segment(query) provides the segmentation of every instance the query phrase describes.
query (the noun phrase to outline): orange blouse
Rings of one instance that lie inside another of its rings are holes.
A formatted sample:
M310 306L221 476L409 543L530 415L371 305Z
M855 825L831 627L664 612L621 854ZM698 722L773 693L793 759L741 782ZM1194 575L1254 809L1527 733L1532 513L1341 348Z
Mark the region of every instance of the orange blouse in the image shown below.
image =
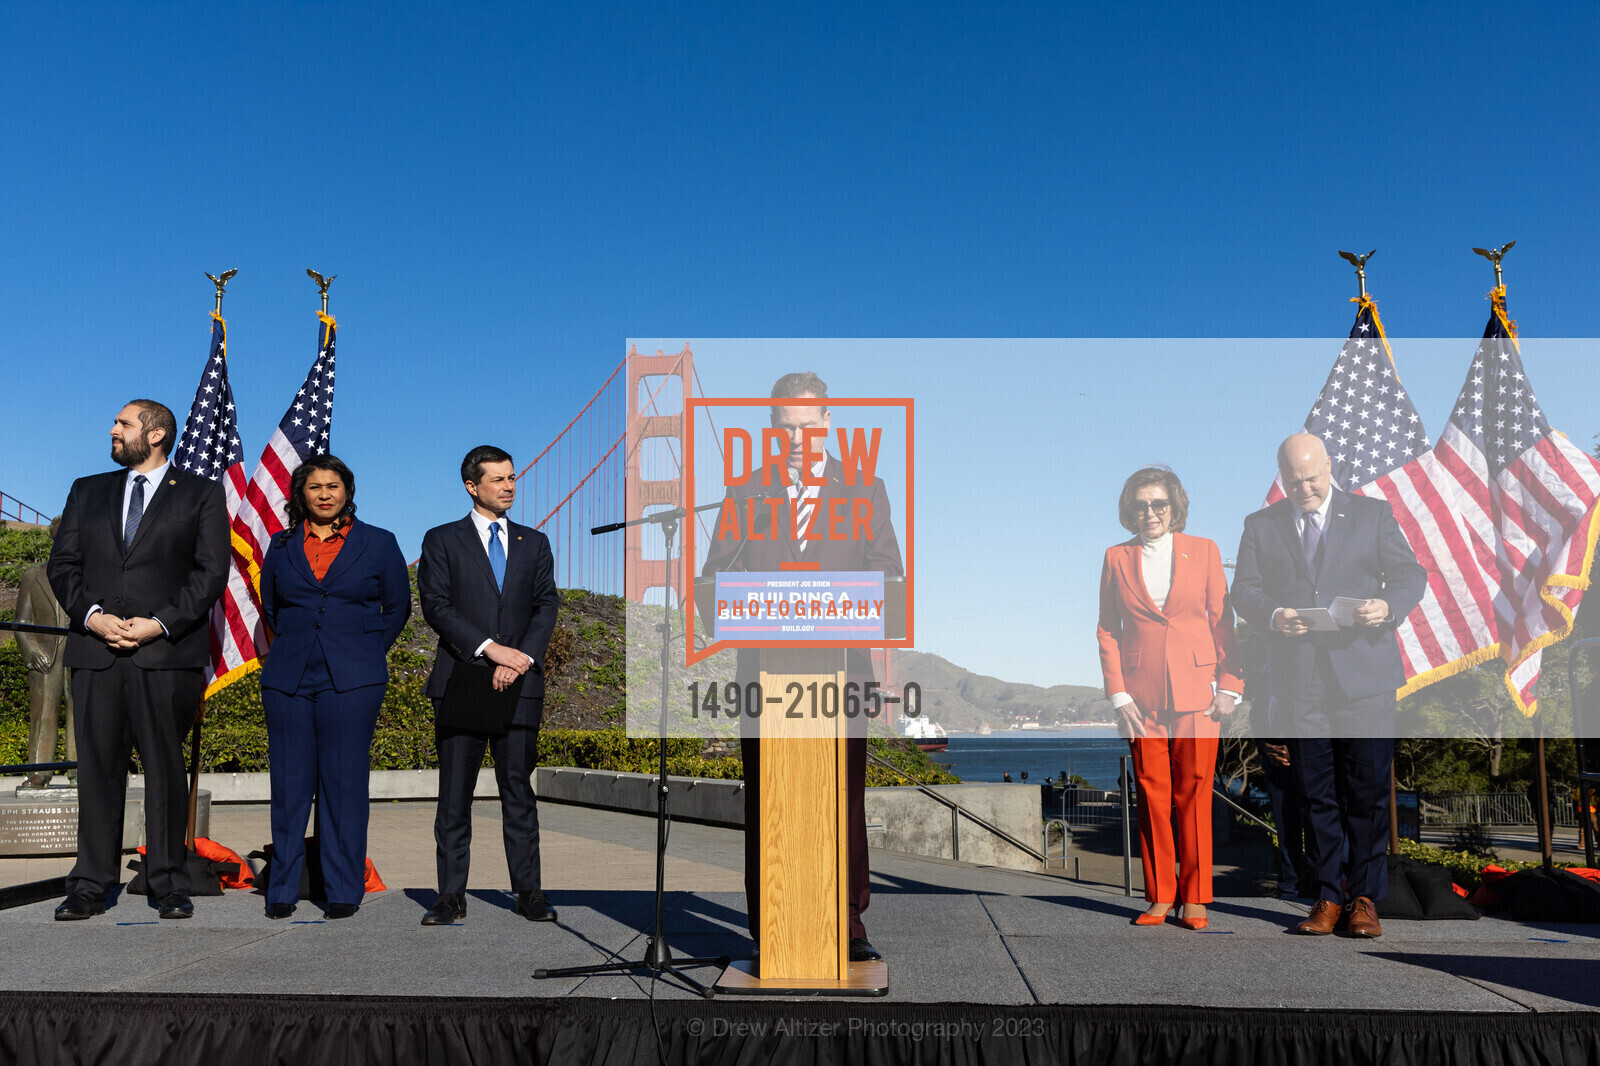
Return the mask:
M304 534L303 545L306 558L315 577L318 581L322 580L344 544L348 525L341 526L328 539L324 540L317 536L308 522L304 526Z

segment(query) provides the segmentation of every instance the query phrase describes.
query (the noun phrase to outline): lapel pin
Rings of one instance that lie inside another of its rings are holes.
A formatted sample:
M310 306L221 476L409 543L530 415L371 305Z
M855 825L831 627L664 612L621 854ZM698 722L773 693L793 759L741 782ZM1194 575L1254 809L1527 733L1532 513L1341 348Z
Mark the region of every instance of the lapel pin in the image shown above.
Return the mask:
M175 486L178 482L174 479L170 479L169 481L169 485Z

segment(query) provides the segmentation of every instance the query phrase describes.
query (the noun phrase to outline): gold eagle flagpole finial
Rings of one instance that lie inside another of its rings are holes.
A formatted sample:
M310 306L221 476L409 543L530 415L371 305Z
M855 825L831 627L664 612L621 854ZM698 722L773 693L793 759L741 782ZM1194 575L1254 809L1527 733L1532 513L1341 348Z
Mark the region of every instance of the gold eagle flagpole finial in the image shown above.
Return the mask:
M215 276L207 272L203 272L207 278L211 280L215 287L215 306L214 311L219 317L227 283L238 273L237 269L231 269L224 272L220 276Z
M1472 248L1473 252L1488 259L1493 264L1495 275L1495 288L1503 292L1504 288L1503 276L1501 263L1505 254L1516 244L1514 239L1497 249L1488 249L1477 247Z
M328 290L337 275L324 276L313 269L307 268L306 273L318 286L321 299L321 313L326 316L328 307Z
M1367 292L1365 284L1365 266L1368 260L1376 253L1375 248L1364 255L1358 255L1341 249L1337 254L1355 266L1358 279L1359 297L1361 301L1367 301Z

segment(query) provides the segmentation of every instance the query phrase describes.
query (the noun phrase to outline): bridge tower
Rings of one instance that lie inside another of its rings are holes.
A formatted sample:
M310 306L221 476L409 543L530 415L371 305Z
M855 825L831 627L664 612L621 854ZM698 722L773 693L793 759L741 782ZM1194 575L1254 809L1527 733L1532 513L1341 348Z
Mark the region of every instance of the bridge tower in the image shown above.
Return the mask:
M659 348L654 356L640 356L632 346L627 357L628 447L625 471L625 514L634 518L657 506L674 507L683 505L683 438L685 431L683 399L689 396L693 373L693 355L687 343L680 354L667 357ZM641 603L650 589L668 587L668 559L643 559L644 526L631 526L626 530L624 599ZM667 454L677 467L672 476L645 478L641 461L647 440L663 438L667 441ZM694 575L680 571L675 601L681 605L689 594ZM681 520L674 545L675 559L682 554L684 528L692 516ZM676 396L668 386L672 377L680 379Z

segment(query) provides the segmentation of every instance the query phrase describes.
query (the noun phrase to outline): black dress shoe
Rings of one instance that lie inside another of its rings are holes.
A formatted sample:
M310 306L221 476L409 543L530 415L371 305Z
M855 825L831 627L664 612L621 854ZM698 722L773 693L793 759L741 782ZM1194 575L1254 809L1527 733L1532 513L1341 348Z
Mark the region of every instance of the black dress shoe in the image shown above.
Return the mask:
M849 959L853 962L881 961L883 957L870 943L865 937L855 937L850 940L849 947Z
M434 905L424 916L421 921L422 926L436 926L453 924L464 919L465 911L465 901L460 895L446 894L440 896Z
M265 914L267 918L275 920L291 917L297 908L294 904L286 903L276 903L268 902L265 906Z
M171 892L161 898L159 902L159 917L163 919L186 919L192 917L194 912L193 904L188 895L181 892Z
M531 921L556 921L558 916L556 911L543 892L528 891L518 893L516 912Z
M328 903L325 913L328 920L335 920L348 918L356 914L359 909L359 904L339 903Z
M96 915L103 914L105 909L103 900L83 893L70 894L55 910L55 921L69 921L84 920Z

